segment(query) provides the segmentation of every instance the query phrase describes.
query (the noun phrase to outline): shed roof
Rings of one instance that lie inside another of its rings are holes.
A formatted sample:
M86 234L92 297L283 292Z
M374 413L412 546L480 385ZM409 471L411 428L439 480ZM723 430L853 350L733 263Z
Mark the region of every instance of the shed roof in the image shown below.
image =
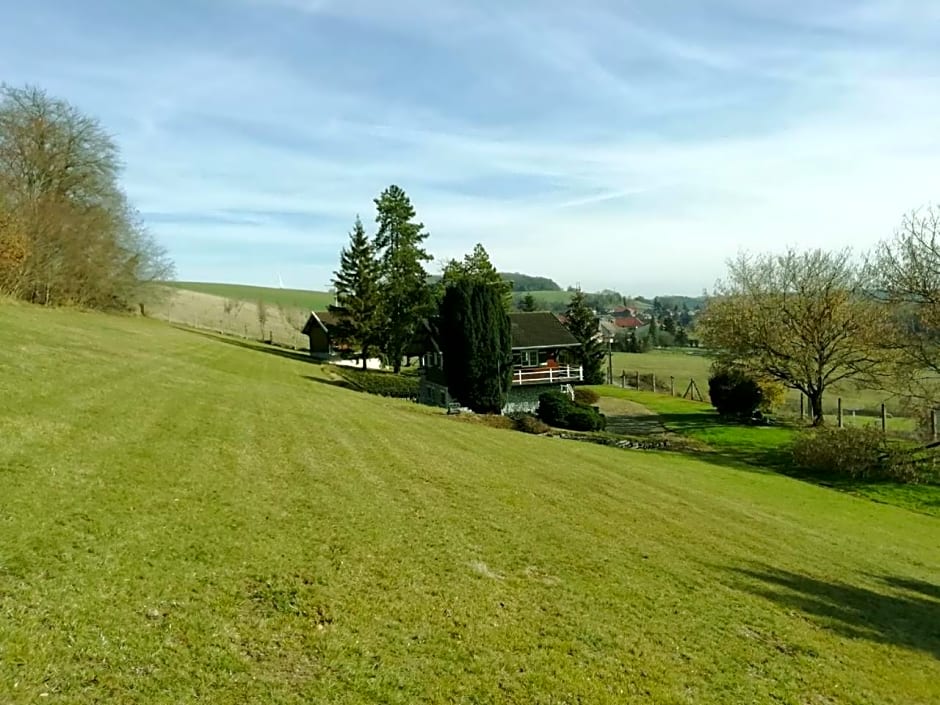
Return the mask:
M328 333L330 327L334 327L338 322L336 316L332 313L328 311L311 311L310 315L301 332L304 335L310 335L311 331L316 327L320 327L323 331Z
M511 326L512 349L525 349L555 347L572 347L580 345L579 341L574 337L555 315L549 312L514 312L509 314Z

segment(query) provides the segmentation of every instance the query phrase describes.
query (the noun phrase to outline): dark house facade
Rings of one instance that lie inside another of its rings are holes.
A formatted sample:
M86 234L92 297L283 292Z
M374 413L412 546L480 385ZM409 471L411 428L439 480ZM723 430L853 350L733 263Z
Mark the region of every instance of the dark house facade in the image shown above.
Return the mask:
M510 313L513 362L512 378L507 403L502 413L533 412L537 408L539 395L546 391L570 390L570 385L583 381L583 369L575 364L571 353L581 345L554 314L546 312L524 313ZM427 351L422 358L419 401L427 405L446 407L454 402L447 388L444 366L444 357L435 339L431 335Z
M330 359L344 350L344 345L336 336L337 319L330 311L311 312L301 333L309 338L309 351L312 358L324 360Z

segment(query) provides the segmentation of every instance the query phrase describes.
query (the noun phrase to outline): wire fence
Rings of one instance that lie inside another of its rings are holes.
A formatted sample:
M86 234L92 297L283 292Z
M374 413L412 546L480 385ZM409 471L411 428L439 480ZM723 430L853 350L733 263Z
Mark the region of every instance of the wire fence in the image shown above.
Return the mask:
M931 410L919 416L911 413L903 413L897 404L890 405L886 402L871 405L861 402L856 398L828 395L822 411L826 422L842 427L875 426L887 434L936 441L940 435L940 421L937 410ZM624 370L612 380L613 384L622 388L657 393L711 404L708 392L708 385L693 377L682 377L674 375ZM775 410L773 415L799 421L809 422L813 416L807 398L803 394L793 390Z

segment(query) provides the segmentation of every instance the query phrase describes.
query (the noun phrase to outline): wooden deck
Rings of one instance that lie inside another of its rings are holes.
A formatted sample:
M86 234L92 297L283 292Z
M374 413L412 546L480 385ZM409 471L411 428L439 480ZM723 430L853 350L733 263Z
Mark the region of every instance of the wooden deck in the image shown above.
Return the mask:
M513 368L512 385L517 386L530 385L563 384L583 381L583 369L579 366L564 365L553 367L546 366L526 367L517 367Z

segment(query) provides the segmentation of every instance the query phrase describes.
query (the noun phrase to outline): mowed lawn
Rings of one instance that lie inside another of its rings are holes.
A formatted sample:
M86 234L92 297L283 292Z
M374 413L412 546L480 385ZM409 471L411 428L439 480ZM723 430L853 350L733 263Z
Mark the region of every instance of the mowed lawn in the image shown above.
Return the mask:
M330 384L321 368L276 351L264 352L149 321L0 304L0 702L322 703L662 703L923 704L940 702L940 520L779 476L674 455L624 451L459 423L437 411L348 391Z
M704 349L663 349L640 353L613 352L612 365L615 383L620 386L622 373L626 373L626 384L634 384L636 371L642 374L642 387L648 390L650 383L649 375L656 375L657 390L669 392L671 376L675 378L676 393L681 396L688 388L690 380L694 379L701 394L707 399L709 371L713 360ZM824 411L829 414L834 414L837 407L837 400L841 395L846 418L850 417L853 409L858 412L859 424L880 416L880 405L885 402L889 415L900 416L905 412L898 397L882 390L866 389L848 380L833 387L824 399ZM786 404L789 411L794 412L799 409L799 392L788 389ZM910 423L901 426L910 431Z
M197 292L250 303L261 301L270 306L281 306L306 310L323 310L333 302L334 296L327 292L252 286L232 284L203 282L168 282L167 285L180 289Z

